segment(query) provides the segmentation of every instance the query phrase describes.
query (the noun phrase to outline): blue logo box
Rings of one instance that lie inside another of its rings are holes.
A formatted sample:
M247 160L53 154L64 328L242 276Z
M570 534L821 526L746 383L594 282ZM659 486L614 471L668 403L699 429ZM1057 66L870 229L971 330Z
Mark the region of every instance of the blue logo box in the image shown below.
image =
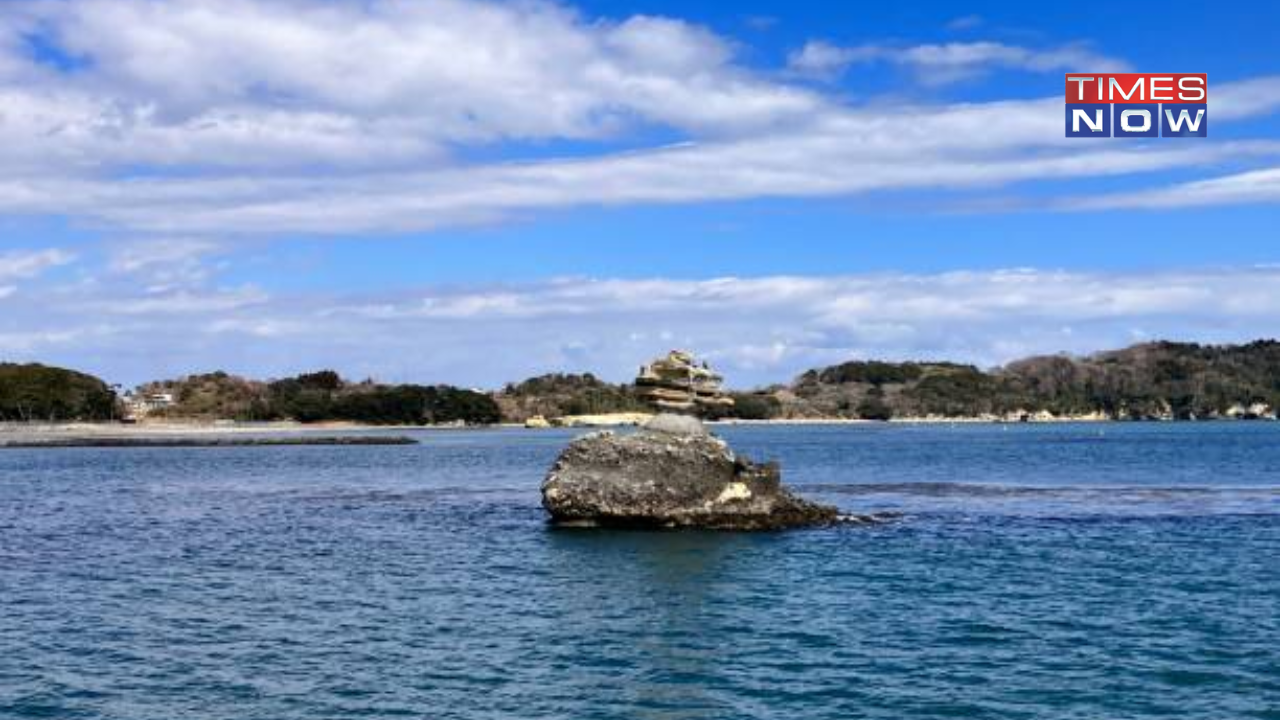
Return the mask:
M1113 114L1113 136L1119 138L1153 138L1158 137L1161 125L1160 105L1156 103L1137 103L1133 104L1115 104Z
M1118 138L1194 137L1206 138L1208 128L1207 103L1192 104L1188 103L1066 103L1065 108L1065 137Z
M1065 129L1067 138L1090 137L1106 138L1111 136L1111 109L1110 104L1102 103L1066 103L1065 108Z
M1207 111L1207 103L1199 104L1164 104L1161 109L1162 137L1168 138L1175 137L1207 137L1208 122Z

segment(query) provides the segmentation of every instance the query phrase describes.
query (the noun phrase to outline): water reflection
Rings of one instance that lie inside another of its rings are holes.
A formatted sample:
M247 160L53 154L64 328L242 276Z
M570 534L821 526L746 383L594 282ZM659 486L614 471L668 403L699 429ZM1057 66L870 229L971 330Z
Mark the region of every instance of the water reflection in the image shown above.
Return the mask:
M743 589L731 587L744 557L749 554L757 541L745 534L689 530L657 531L590 529L549 529L549 554L563 573L580 573L592 579L593 592L574 593L565 612L569 615L594 615L603 613L607 618L598 647L603 661L621 666L619 694L634 708L636 717L658 720L689 720L723 714L726 709L721 666L730 648L721 644L722 638L706 631L721 622L718 604Z

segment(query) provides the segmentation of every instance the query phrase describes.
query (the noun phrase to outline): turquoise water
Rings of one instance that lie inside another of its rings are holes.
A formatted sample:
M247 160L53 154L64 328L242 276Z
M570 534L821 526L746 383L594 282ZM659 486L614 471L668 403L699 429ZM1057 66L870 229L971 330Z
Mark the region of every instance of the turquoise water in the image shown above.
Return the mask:
M0 717L157 719L502 718L1280 718L1280 424L1195 425L738 427L718 430L745 453L781 460L787 481L848 511L889 510L903 513L892 524L758 535L550 530L536 495L543 472L571 432L502 430L421 433L421 446L0 451Z

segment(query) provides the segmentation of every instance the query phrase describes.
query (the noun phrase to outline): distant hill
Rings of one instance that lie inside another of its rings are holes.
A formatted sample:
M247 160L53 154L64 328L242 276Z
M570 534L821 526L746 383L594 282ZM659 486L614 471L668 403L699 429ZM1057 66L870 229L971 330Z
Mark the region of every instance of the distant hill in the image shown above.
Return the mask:
M530 378L518 383L510 383L493 396L501 409L503 419L509 422L522 422L536 415L549 418L570 415L586 415L650 411L649 406L639 398L634 385L626 384L615 385L602 381L590 373L580 374L553 373Z
M136 389L139 395L169 394L173 396L175 405L152 414L178 418L217 420L222 419L261 420L277 414L270 408L270 392L267 383L218 371L210 373L194 374L181 378L147 383Z
M0 363L0 420L54 422L111 420L119 417L116 395L106 383L91 375L67 369L36 364L22 364Z
M1027 358L990 370L948 362L911 362L853 361L807 371L788 384L731 393L734 406L714 409L718 417L749 419L818 418L977 418L1012 420L1035 418L1197 419L1274 417L1280 404L1280 341L1267 340L1241 345L1202 345L1189 343L1153 342L1084 357L1046 356ZM633 384L610 384L591 374L547 374L512 384L488 394L449 386L395 385L344 380L335 371L325 370L272 381L251 380L218 371L141 385L139 395L172 394L173 404L153 412L162 417L197 419L348 421L370 424L404 424L521 422L537 414L547 417L652 411ZM0 421L109 420L121 416L115 395L102 380L76 371L40 365L0 364Z
M807 371L789 384L732 393L734 406L717 411L716 417L746 419L824 418L877 419L942 417L1014 420L1044 416L1125 419L1200 419L1270 415L1280 404L1280 342L1262 341L1240 346L1208 346L1185 343L1155 342L1085 357L1052 356L1032 357L991 370L949 362L910 362L854 361ZM493 395L506 422L521 422L531 417L654 411L631 384L610 384L590 374L547 374L508 385Z
M294 420L301 422L344 421L376 425L402 424L407 425L460 423L471 424L491 424L500 421L500 411L494 400L487 394L444 385L426 386L409 384L385 385L371 381L349 382L330 369L267 382L248 379L220 372L188 376L184 378L150 383L139 388L139 394L167 393L173 395L174 405L153 411L149 415L177 419Z
M1271 415L1280 404L1280 342L1260 341L1244 345L1211 346L1186 343L1154 342L1085 357L1051 356L1027 358L988 372L972 366L947 363L916 363L852 362L805 372L788 388L775 390L783 415L888 419L894 417L961 417L994 416L1007 419L1046 413L1058 416L1103 416L1115 419L1201 419Z

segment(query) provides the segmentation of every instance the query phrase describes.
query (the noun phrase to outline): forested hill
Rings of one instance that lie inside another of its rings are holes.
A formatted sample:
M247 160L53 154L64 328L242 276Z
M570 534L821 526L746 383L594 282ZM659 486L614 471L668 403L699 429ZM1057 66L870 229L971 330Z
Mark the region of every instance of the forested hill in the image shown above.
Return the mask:
M1027 358L991 371L950 363L912 363L854 362L808 371L786 388L776 388L767 393L778 400L780 415L878 418L935 416L950 417L992 416L1006 419L1049 414L1060 417L1102 416L1115 419L1207 419L1227 417L1273 416L1280 403L1280 342L1260 341L1244 345L1211 346L1185 343L1156 342L1084 357L1051 356Z
M789 384L733 394L735 406L719 411L722 417L750 419L815 418L979 418L1005 420L1061 418L1160 419L1274 418L1280 403L1280 341L1259 341L1244 345L1215 346L1166 342L1149 343L1085 357L1051 356L1027 358L990 371L959 363L855 361L807 371ZM342 420L373 424L467 423L520 422L534 415L557 416L650 410L632 384L610 384L590 375L550 374L511 384L492 394L446 386L396 385L348 381L329 370L266 382L218 372L143 385L137 396L170 395L174 404L148 412L154 418L321 421ZM105 382L87 374L40 365L0 364L0 421L111 420L125 411Z
M631 384L617 385L605 382L590 373L578 374L552 373L509 384L495 395L504 419L511 422L522 422L533 416L553 417L628 412L644 412L650 410Z
M222 372L192 375L179 379L150 383L138 389L141 396L164 394L172 396L174 404L147 412L151 418L260 421L291 420L302 422L343 421L375 425L463 424L491 424L500 421L499 407L488 394L445 385L381 384L368 380L355 382L344 379L331 369L266 382L249 379Z
M100 379L80 372L37 364L0 363L0 421L45 422L110 420L118 417L115 392Z

